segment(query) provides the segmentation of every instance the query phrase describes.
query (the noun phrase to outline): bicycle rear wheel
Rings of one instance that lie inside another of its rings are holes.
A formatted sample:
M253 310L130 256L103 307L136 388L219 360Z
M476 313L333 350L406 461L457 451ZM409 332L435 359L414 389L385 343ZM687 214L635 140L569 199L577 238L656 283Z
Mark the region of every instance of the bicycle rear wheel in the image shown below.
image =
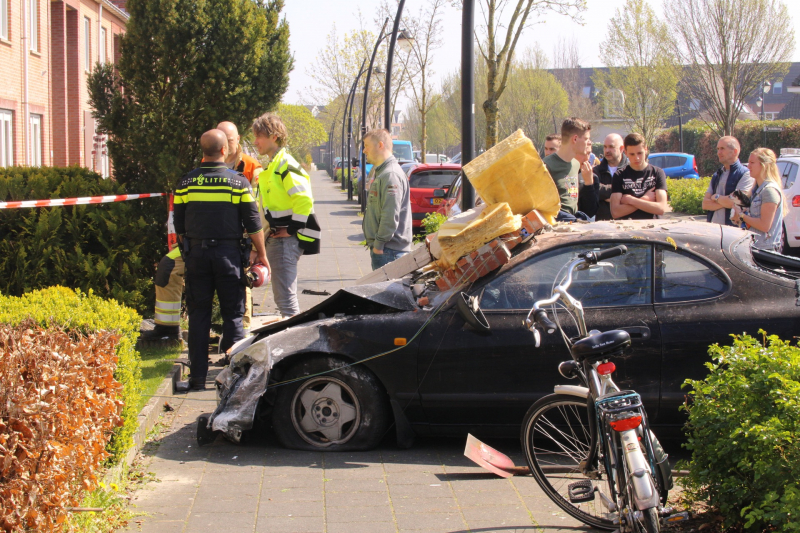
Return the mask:
M595 528L607 530L617 529L613 522L616 514L609 511L609 506L613 507L614 498L610 490L607 475L599 457L590 477L582 473L581 463L588 455L591 444L591 435L586 400L575 396L553 394L540 399L528 410L523 423L521 434L521 444L531 471L540 486L550 499L571 516Z

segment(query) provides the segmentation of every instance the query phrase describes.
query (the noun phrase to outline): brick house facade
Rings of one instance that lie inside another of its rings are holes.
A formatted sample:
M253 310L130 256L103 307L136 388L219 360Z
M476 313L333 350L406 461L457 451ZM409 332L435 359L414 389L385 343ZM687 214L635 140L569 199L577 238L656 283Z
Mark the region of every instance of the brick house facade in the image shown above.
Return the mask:
M3 81L0 85L0 166L21 165L85 166L108 176L110 167L103 140L95 134L86 84L88 75L97 62L114 62L119 54L119 37L125 30L128 15L122 8L125 2L105 0L0 0L0 64L5 65Z

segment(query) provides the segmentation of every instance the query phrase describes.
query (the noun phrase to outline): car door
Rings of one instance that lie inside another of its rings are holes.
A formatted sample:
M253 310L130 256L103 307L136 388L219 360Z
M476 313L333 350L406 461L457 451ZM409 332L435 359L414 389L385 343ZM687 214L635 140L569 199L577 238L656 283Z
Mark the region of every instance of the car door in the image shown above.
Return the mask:
M679 411L685 400L687 391L681 387L686 379L701 379L708 373L704 363L709 362L708 349L713 343L730 344L732 333L741 333L748 324L736 319L737 313L730 313L737 305L741 306L740 299L731 293L731 281L725 272L705 257L685 250L659 246L655 250L655 310L660 325L663 348L663 375L660 420L663 424L682 424L686 416Z
M422 404L427 418L433 424L469 426L487 425L517 427L529 406L540 397L553 392L554 384L570 383L557 372L558 363L571 358L561 334L543 335L540 348L535 348L533 334L522 325L534 301L550 297L554 279L563 277L563 267L579 253L612 246L618 243L580 243L544 252L468 292L480 298L481 308L492 328L487 332L478 332L469 327L454 307L434 319L430 332L420 343L418 371ZM602 330L625 328L632 333L634 350L617 360L616 382L623 388L634 388L642 394L651 417L657 416L660 381L661 342L652 301L652 246L646 243L630 242L628 255L612 259L595 268L577 273L570 293L584 303L588 328ZM568 336L577 336L577 330L565 309L557 314Z

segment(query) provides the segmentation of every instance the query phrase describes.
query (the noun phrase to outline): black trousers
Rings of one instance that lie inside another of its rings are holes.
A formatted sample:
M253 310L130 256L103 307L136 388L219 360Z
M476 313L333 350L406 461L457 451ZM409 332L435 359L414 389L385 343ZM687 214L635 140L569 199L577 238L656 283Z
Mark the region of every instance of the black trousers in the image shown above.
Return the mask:
M241 281L243 274L240 250L234 245L225 243L212 247L204 248L199 244L193 245L186 259L186 300L189 317L189 338L188 342L191 379L195 382L204 381L208 371L208 356L209 338L212 316L213 294L217 292L223 323L223 342L219 349L224 352L243 337L242 319L245 309L245 287Z

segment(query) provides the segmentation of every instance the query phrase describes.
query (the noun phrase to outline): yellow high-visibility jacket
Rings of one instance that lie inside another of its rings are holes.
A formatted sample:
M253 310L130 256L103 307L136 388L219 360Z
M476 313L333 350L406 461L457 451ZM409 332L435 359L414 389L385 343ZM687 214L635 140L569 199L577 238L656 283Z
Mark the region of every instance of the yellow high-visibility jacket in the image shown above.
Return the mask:
M283 147L271 161L266 170L259 175L258 184L258 199L271 228L286 227L290 235L296 235L305 254L319 253L321 232L313 207L313 198L309 176Z

